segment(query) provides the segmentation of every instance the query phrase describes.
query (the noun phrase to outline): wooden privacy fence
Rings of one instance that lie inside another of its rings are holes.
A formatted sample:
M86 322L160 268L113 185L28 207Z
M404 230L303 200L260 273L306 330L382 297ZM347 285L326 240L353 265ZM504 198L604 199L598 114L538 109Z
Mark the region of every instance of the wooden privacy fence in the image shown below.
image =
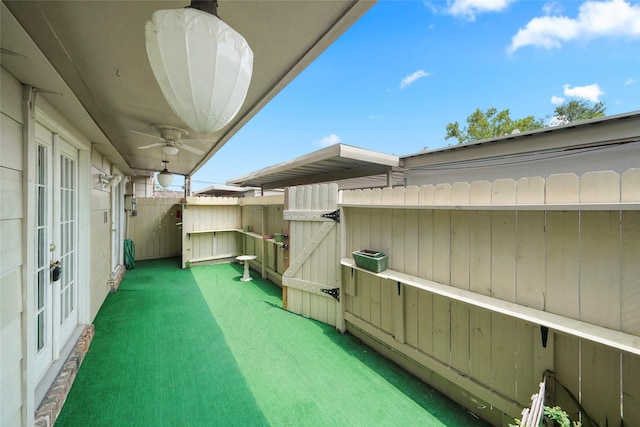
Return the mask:
M263 278L268 278L277 284L281 284L281 276L284 271L285 252L283 242L276 242L272 235L282 232L282 211L284 200L283 196L265 196L263 197L231 198L225 197L189 197L183 207L182 252L182 264L183 268L194 263L203 262L229 261L242 254L256 255L256 260L250 262L251 266L260 273Z
M188 198L183 210L182 241L183 248L182 253L183 265L204 261L225 260L240 255L240 245L239 238L236 232L242 229L241 220L241 212L239 206L239 199L223 197L216 198L204 197Z
M414 362L398 359L401 364L432 383L447 380L440 388L482 417L496 424L518 415L545 370L552 371L600 422L619 423L623 413L625 422L640 423L640 294L638 284L640 277L640 170L634 169L619 175L612 172L593 172L579 177L571 174L534 178L415 187L344 191L341 198L346 243L343 253L343 292L347 329L383 351L403 354ZM349 254L362 248L381 250L389 255L389 270L377 274L357 268ZM571 413L579 411L567 396L560 394L555 401Z
M137 203L137 216L127 215L126 237L134 241L136 253L136 260L141 260L180 256L181 252L181 232L179 227L181 206L182 199L176 198L138 198Z

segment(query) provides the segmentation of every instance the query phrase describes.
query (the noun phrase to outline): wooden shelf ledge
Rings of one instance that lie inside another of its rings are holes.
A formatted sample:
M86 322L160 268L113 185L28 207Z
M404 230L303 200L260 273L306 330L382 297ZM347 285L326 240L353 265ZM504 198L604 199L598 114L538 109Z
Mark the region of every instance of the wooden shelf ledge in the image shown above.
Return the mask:
M380 273L376 273L357 267L353 259L344 257L341 261L341 265L354 269L385 279L397 282L475 306L533 323L561 332L634 354L640 355L640 336L637 336L555 314L462 289L388 269Z
M188 231L187 234L205 234L209 233L226 232L240 232L243 230L235 229L209 229L211 230L206 230Z
M276 242L274 238L271 238L265 239L263 235L253 232L246 232L242 230L236 230L238 231L245 235L255 238L259 240L263 240L277 245L282 245L285 243L283 242Z
M247 236L262 240L263 238L263 236L261 234L253 232L248 231L238 230L238 231Z
M414 204L384 204L376 205L368 204L346 203L340 204L341 207L388 209L416 209L439 210L461 210L518 211L635 211L640 210L640 203L634 202L621 202L619 203L584 203L562 204L488 204L442 205Z

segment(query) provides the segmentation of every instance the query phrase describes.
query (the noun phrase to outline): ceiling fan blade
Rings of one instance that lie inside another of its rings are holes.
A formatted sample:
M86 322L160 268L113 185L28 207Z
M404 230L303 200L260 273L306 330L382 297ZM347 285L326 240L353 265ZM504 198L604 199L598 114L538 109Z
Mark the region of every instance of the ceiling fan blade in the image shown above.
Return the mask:
M135 130L129 129L129 132L153 138L161 140L163 140L160 136L156 135L149 134L142 132L140 132Z
M200 155L204 154L204 152L200 150L187 145L183 145L179 148L186 150L195 154Z
M209 143L214 141L210 140L198 139L187 138L185 139L180 139L181 142L198 142L204 144Z
M166 145L164 142L157 142L159 143L154 143L138 147L138 149L146 149L151 148L158 147Z

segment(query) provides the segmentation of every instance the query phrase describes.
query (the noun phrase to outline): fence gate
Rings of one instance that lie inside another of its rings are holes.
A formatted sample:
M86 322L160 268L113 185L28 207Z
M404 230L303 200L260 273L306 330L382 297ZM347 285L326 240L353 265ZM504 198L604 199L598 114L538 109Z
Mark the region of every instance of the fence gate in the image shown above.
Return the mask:
M284 210L285 231L289 233L289 265L283 275L283 305L285 309L320 321L334 326L338 324L341 316L339 300L340 296L340 262L338 191L338 184L321 184L317 185L289 187Z

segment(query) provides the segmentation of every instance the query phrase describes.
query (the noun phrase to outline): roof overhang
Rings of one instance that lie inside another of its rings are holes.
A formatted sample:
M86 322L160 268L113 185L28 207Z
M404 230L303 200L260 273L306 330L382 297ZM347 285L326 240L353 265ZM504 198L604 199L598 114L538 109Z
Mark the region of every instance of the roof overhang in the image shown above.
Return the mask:
M382 153L342 144L336 144L325 148L279 164L265 168L247 175L229 180L227 184L243 186L251 186L260 187L264 189L279 188L296 185L303 185L324 182L330 182L354 178L358 178L390 173L392 169L399 166L399 157L394 155Z
M162 95L147 59L144 28L146 22L156 10L182 8L191 4L186 0L100 1L2 0L2 66L23 83L42 89L38 98L47 101L92 142L94 150L104 155L120 170L145 175L163 168L161 147L141 150L141 146L159 142L159 133L152 128L154 124L185 128L185 124L175 115ZM200 155L184 150L169 158L168 169L173 173L190 176L202 166L275 96L376 3L369 0L299 1L220 0L218 10L219 17L246 38L254 53L253 75L246 99L238 114L228 126L212 134L204 135L189 131L187 138L205 140L195 146L205 153Z

